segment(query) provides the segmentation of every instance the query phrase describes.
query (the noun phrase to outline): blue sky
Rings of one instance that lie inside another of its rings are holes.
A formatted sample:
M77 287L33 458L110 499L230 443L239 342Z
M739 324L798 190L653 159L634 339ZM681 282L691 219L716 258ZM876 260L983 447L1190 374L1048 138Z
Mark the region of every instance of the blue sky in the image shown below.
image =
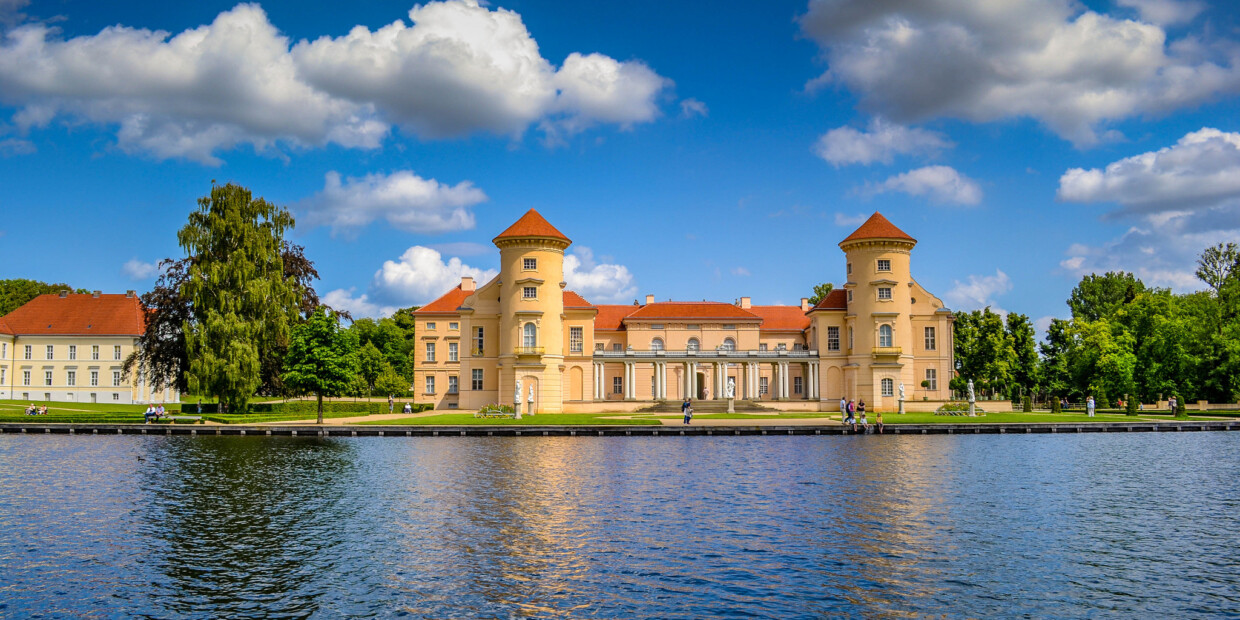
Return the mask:
M212 182L236 182L292 210L299 220L294 238L321 269L320 293L339 306L372 315L431 300L465 275L488 276L498 265L490 239L532 206L573 239L569 284L597 304L642 297L794 303L820 281L842 282L843 258L835 244L876 209L918 239L914 277L954 309L997 308L1042 320L1066 315L1065 299L1083 273L1125 268L1154 285L1194 291L1193 260L1206 245L1240 238L1240 11L1234 3L1163 0L966 2L962 0L570 3L526 0L493 4L388 2L235 4L0 0L0 278L30 277L108 291L150 288L158 259L181 255L174 234Z

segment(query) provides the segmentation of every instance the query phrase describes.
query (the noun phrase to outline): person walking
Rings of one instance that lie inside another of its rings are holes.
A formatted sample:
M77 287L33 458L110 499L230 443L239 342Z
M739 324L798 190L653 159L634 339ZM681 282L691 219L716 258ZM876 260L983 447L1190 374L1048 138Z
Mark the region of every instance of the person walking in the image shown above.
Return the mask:
M855 417L856 407L854 401L849 400L846 406L846 417L844 423L850 425L853 431L856 432L856 424Z
M1177 401L1175 396L1171 396L1168 401L1169 407L1170 412L1173 417L1176 415L1176 411Z
M389 394L388 398L388 402L389 414L393 413L394 407L394 400L393 395Z
M690 424L692 416L692 409L691 400L687 397L682 404L682 408L683 422L686 425Z
M840 406L841 420L843 421L847 416L847 402L845 398L841 397L839 405Z
M1095 403L1094 399L1092 395L1087 397L1086 403L1087 417L1095 417Z

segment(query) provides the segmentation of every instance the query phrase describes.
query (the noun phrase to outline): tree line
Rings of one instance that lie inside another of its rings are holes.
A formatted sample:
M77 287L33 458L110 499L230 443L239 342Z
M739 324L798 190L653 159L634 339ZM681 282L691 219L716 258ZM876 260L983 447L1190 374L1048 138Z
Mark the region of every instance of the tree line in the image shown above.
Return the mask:
M1240 399L1240 252L1234 242L1207 248L1198 258L1196 275L1208 288L1185 295L1146 285L1133 274L1121 271L1086 275L1072 291L1067 303L1072 318L1051 320L1044 342L1035 347L1034 329L1025 315L1010 312L1005 319L989 309L956 314L954 341L958 375L950 386L960 391L971 377L977 387L997 396L1016 399L1024 393L1079 402L1091 394L1098 403L1114 404L1122 398L1132 402L1151 402L1177 395L1179 401L1235 402Z

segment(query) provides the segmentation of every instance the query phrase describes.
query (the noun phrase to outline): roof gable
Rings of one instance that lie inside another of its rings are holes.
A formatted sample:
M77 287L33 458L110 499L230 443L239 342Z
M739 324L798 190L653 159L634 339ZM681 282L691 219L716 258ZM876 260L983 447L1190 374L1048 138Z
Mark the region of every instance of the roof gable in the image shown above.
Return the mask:
M837 289L832 291L814 306L812 310L847 310L847 291L843 289Z
M0 319L0 328L13 335L111 335L140 336L145 331L145 320L144 311L138 298L124 294L70 294L62 296L57 294L44 294L33 299Z
M916 242L916 240L893 224L877 211L850 235L840 242L841 244L864 239L898 239Z
M494 238L493 242L500 239L532 237L536 238L552 238L561 240L565 242L571 242L567 237L553 226L534 209L531 209L509 227Z
M466 298L473 292L471 291L464 291L459 284L458 285L440 297L416 310L412 314L416 315L437 314L456 314L458 309Z
M569 290L564 290L562 293L563 306L566 308L592 308L595 307L577 293Z
M808 315L798 306L751 306L749 310L754 314L761 317L763 321L759 329L761 331L803 331L810 326L811 321Z

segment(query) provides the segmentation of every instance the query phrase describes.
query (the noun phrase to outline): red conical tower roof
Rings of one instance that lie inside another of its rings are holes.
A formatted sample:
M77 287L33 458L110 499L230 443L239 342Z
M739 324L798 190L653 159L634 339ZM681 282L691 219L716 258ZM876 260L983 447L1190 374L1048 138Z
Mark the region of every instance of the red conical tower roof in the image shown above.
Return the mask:
M901 230L884 217L881 213L875 212L871 217L850 235L842 241L840 245L855 241L870 239L897 239L916 243L915 239Z
M502 239L521 238L549 238L561 240L571 244L571 240L553 226L534 209L531 209L517 221L493 239L493 243Z

